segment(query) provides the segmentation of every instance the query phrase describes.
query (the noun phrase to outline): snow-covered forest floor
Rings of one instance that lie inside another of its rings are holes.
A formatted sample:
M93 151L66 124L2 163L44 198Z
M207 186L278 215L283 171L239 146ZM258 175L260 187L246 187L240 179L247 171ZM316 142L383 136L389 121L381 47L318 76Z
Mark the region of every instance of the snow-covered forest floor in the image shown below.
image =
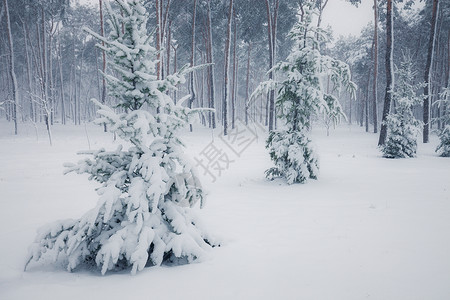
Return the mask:
M378 135L365 133L361 127L342 125L327 138L325 129L316 126L313 135L321 160L320 180L288 186L282 180L266 181L263 171L272 165L263 143L266 135L262 134L237 156L218 138L219 134L195 126L195 131L184 135L188 154L199 159L214 135L213 145L232 161L219 177L216 170L210 169L217 181L200 169L204 187L208 192L207 206L198 212L210 231L222 240L222 247L211 250L208 260L190 265L146 268L135 276L130 276L129 271L108 273L103 277L98 270L79 269L69 274L60 264L44 263L31 263L27 272L23 272L28 246L33 242L37 227L58 219L77 218L96 204L95 183L87 180L87 176L72 174L63 176L63 162L78 162L77 151L90 148L95 149L100 147L115 148L112 136L96 126L54 126L54 147L49 146L44 128L39 128L38 142L32 126L23 125L19 137L12 134L12 125L3 121L0 125L0 299L299 299L450 299L450 159L439 157L433 152L438 140L432 135L430 144L419 143L418 158L391 160L382 158L376 147Z

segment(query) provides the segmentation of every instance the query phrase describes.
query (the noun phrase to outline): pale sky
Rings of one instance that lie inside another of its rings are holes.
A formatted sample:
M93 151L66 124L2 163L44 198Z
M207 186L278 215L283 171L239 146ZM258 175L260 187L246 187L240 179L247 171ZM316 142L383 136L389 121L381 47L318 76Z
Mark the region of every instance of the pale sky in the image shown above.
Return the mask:
M373 21L373 0L362 0L357 8L344 0L329 0L327 5L323 13L322 22L322 27L329 25L332 27L334 33L334 37L337 38L341 35L347 36L348 34L358 36L362 28L371 21Z
M362 0L357 8L344 0L329 0L327 5L323 13L322 27L329 25L333 28L335 38L338 38L340 34L346 36L350 34L354 35L358 35L363 27L368 23L373 20L373 0ZM93 5L98 5L98 0L79 0L80 2Z

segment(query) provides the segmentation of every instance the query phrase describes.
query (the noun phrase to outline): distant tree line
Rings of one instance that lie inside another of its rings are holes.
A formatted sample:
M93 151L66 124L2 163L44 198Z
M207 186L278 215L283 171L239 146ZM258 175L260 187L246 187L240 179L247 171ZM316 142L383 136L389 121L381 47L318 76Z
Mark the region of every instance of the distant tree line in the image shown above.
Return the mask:
M158 51L157 75L162 79L185 65L209 64L206 68L198 70L171 95L175 101L186 94L192 94L186 104L190 107L210 107L216 110L202 115L200 119L205 126L214 127L222 125L226 134L228 127L233 128L238 120L245 122L258 121L272 130L277 127L277 115L275 106L276 90L249 102L250 95L259 83L273 77L272 67L279 61L286 59L292 47L288 34L300 14L303 1L269 0L260 1L242 0L152 0L143 2L150 16L147 28ZM114 98L108 96L102 73L111 74L115 71L108 67L103 51L94 45L98 42L81 29L84 25L102 35L110 26L105 17L104 0L92 1L88 6L72 0L2 0L0 15L0 116L15 123L16 133L20 133L20 122L46 123L51 139L51 126L56 123L77 125L93 120L96 109L90 99L94 98L113 106ZM350 123L356 123L376 133L381 129L380 144L383 137L383 122L396 105L390 96L390 90L395 83L395 71L403 54L408 53L412 58L415 83L427 82L423 91L423 105L414 105L413 114L424 122L424 141L428 142L428 128L443 128L450 108L442 98L443 90L449 86L450 52L450 1L374 0L374 20L357 36L339 37L333 44L320 46L328 54L349 63L353 80L358 86L356 101L343 91L338 97ZM327 4L328 0L317 0L316 4L319 14L316 18L317 25L323 22L321 14ZM412 9L418 2L420 9ZM356 5L361 1L349 0Z

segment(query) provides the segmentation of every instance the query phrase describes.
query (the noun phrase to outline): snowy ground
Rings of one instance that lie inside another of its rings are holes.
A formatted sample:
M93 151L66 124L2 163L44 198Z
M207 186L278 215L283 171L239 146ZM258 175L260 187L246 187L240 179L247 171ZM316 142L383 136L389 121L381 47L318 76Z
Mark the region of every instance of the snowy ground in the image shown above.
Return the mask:
M54 147L49 147L44 131L40 127L38 142L33 127L23 127L19 137L12 136L12 125L2 121L0 127L0 299L265 299L450 299L450 159L437 157L434 152L437 141L434 135L429 145L420 144L418 159L384 160L375 147L378 136L364 132L360 127L341 126L328 137L323 129L317 128L313 134L321 159L321 175L318 181L289 186L280 181L266 181L262 172L271 165L262 135L238 156L228 153L234 162L213 182L208 174L204 174L204 186L209 192L207 207L199 212L212 232L223 240L222 247L214 249L206 261L186 266L148 268L132 277L128 272L100 274L96 271L82 269L68 274L61 265L33 263L27 272L23 272L27 251L38 227L56 219L77 218L96 204L95 183L87 181L86 177L73 174L63 176L63 163L77 161L76 151L89 148L87 136L93 149L103 146L114 147L111 135L102 133L100 128L91 125L74 127L54 126ZM192 134L186 133L187 152L197 157L212 139L210 130L197 130ZM227 152L215 133L215 146Z

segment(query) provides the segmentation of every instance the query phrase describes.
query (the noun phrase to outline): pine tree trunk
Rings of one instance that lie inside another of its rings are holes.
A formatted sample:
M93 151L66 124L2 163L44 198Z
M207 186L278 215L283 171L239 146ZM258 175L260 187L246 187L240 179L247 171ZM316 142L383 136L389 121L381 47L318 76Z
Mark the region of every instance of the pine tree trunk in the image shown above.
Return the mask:
M231 128L234 129L235 127L236 101L236 76L237 70L236 55L236 51L237 31L236 13L234 10L234 24L233 49L233 72L232 85L231 106L231 118L232 124Z
M63 74L62 61L62 57L61 44L59 39L58 41L58 45L59 63L59 70L61 89L61 122L64 126L66 123L66 118L65 99L65 95L64 90L65 92Z
M29 30L26 22L24 22L25 35L24 39L27 39L31 49L32 58L32 62L33 62L37 73L38 71L39 73L39 65L37 57L36 51L33 46L30 36ZM37 123L37 110L36 103L34 100L32 95L30 98L32 110L33 114L32 113L32 118L33 122ZM33 86L33 80L31 75L32 71L31 73L32 68L31 67L32 63L30 61L30 93L32 92Z
M157 79L161 79L162 78L161 69L161 56L160 52L161 46L161 29L162 31L161 24L161 10L160 6L162 5L161 0L156 0L156 40L157 60L158 60L157 65Z
M24 36L25 52L26 64L27 76L27 80L28 96L30 107L30 120L33 121L34 119L34 111L33 100L31 95L32 91L31 69L31 65L29 56L29 52L27 38L25 22L23 22L23 30Z
M18 87L17 80L15 72L15 67L14 48L11 30L11 27L9 11L8 2L7 0L3 0L5 10L6 14L6 18L7 32L9 48L9 59L10 57L9 69L12 85L13 102L12 111L12 117L14 121L15 135L19 134L18 133L18 121L17 123L18 115Z
M273 19L271 13L269 0L266 0L266 6L268 26L268 32L269 54L269 69L270 71L273 67L275 57L274 56L274 47L275 43L274 40L276 37L276 32L273 31L277 28L275 23L277 16L276 12L278 8L275 8ZM275 93L272 89L269 94L268 103L268 122L269 130L274 130L274 118L275 102L274 104ZM271 70L269 73L269 80L273 80L273 73ZM278 0L275 5L278 6Z
M359 92L360 96L359 97L360 101L359 102L359 123L360 127L363 127L364 125L364 101L364 95L362 90L360 88Z
M250 103L249 102L249 88L250 70L250 66L251 50L252 44L250 41L248 44L248 50L247 65L246 84L246 90L245 116L245 122L247 126L248 124L248 107Z
M101 98L101 102L102 104L106 104L106 81L105 77L106 71L106 53L103 49L102 52L102 83ZM104 22L103 15L102 0L99 0L100 23L100 34L103 38L104 36ZM105 122L104 125L104 132L107 132L107 127ZM104 42L102 40L102 46L104 46Z
M373 59L374 65L373 94L373 98L372 107L373 115L372 113L373 119L373 123L374 127L373 132L377 134L378 128L378 120L377 105L378 99L377 95L378 64L378 7L377 0L374 0L374 28Z
M386 67L386 85L385 96L380 134L378 144L379 146L384 145L386 139L387 133L387 127L386 122L388 114L389 115L392 98L393 82L394 78L393 69L393 6L393 0L388 0L387 3L386 32L387 34L386 57L385 63Z
M432 64L435 41L436 28L438 7L439 3L438 0L433 0L433 2L430 38L428 48L428 52L426 65L424 77L425 85L424 89L423 112L423 121L424 125L423 130L423 143L429 143L430 116L430 101L431 97L430 92L431 80L431 68Z
M174 73L178 72L177 71L177 48L175 47L173 47L174 51L174 55L173 64ZM175 89L174 94L174 98L173 98L175 105L177 102L177 92Z
M80 69L79 76L78 96L77 106L78 115L78 125L81 125L81 96L82 92L81 91L83 75L83 66L84 58L85 44L83 44L83 47L81 53Z
M227 113L228 97L228 84L229 62L230 52L231 30L231 25L233 9L233 0L230 0L229 8L228 21L227 30L227 34L225 46L225 51L224 76L223 99L222 103L223 123L224 129L223 134L226 135L228 134L228 117Z
M37 109L38 111L37 115L39 116L39 122L42 122L42 100L44 96L43 82L44 74L42 62L41 40L41 36L39 23L36 23L36 27L37 47L36 58L38 73L36 80L38 83L39 90L41 98L39 100Z
M55 24L53 17L53 15L51 15L51 25L50 25L48 37L49 37L48 42L48 48L45 50L49 53L47 54L48 62L48 80L49 100L48 106L50 113L50 123L53 127L54 122L55 106L54 102L55 96L54 82L53 73L53 57L52 53L53 45L53 36L54 32Z
M45 115L46 113L45 119L46 117L45 122L46 122L47 128L49 128L48 123L48 117L46 109L48 106L48 78L47 57L47 50L46 52L47 44L46 38L45 21L45 12L43 6L42 8L42 63L43 77L42 81L43 87L43 101L42 105L44 110Z
M447 33L447 63L445 81L445 87L447 88L449 87L450 75L450 28ZM448 106L446 102L444 102L442 115L445 116L450 113L450 112L446 111ZM446 124L446 120L444 117L442 124L442 128L445 128Z
M166 67L166 74L169 75L170 73L170 66L171 42L171 30L172 20L170 20L168 24L167 35L167 42L166 51L167 55L166 62L167 62Z
M194 0L193 6L192 27L192 36L191 34L192 40L191 57L190 62L190 66L193 67L195 62L195 32L196 16L196 12L197 0ZM192 106L196 98L196 94L194 82L194 72L191 72L190 77L190 83L191 97L189 101L189 108L192 108ZM193 130L192 124L189 124L190 128L191 133Z
M365 117L365 131L368 132L369 132L369 105L370 83L370 76L371 70L369 69L367 81L367 85L365 101L364 105Z
M279 0L276 0L273 14L272 23L272 36L273 64L275 64L275 62L277 54L277 40L276 36L277 30L278 18ZM277 117L276 113L277 109L275 105L276 91L277 90L272 90L271 98L273 102L272 106L273 108L273 117L274 129L278 128L277 127ZM275 80L275 72L273 75L273 80Z
M210 4L211 0L207 0L207 19L208 51L208 61L211 65L208 67L209 73L210 88L210 92L209 107L214 110L215 106L215 90L214 85L215 87L214 79L215 81L214 71L214 67L212 64L214 63L213 54L212 34L211 13L211 9ZM212 128L216 128L216 116L214 111L210 112L210 116L212 125Z

